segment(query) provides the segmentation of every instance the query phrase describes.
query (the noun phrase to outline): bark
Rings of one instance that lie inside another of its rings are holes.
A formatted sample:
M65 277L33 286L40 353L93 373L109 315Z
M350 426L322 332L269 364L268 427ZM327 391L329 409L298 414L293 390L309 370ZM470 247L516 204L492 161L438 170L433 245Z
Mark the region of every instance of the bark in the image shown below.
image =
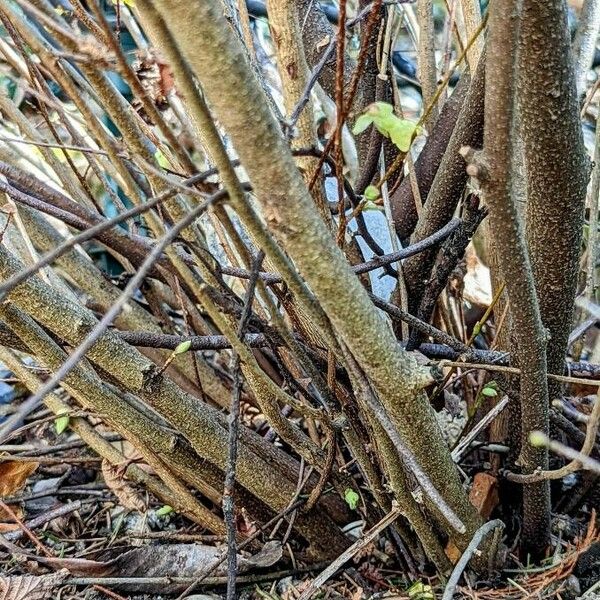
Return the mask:
M514 85L519 21L518 14L519 0L511 0L504 3L491 2L485 89L485 126L483 155L474 157L468 171L479 179L488 205L497 254L510 302L513 319L513 331L516 344L516 357L522 373L520 386L521 420L521 451L520 462L524 473L530 473L539 468L546 469L548 462L547 448L533 448L529 443L529 434L533 429L548 432L548 397L545 336L535 289L532 267L527 250L522 224L513 194L512 178L514 174L514 137L513 129ZM523 538L526 548L539 556L549 541L550 527L550 507L549 482L527 485L524 490Z
M459 152L463 146L480 147L482 142L485 80L485 61L483 56L474 75L447 148L434 180L425 205L411 239L411 243L419 241L445 225L452 217L465 189L467 178L464 162ZM407 260L404 264L404 275L410 302L409 309L414 313L419 305L436 256L436 250L429 250Z
M280 75L284 100L286 117L290 117L303 93L310 75L306 58L303 50L297 9L294 1L268 0L269 24L277 56L278 71ZM297 131L292 139L292 148L300 148L317 147L317 136L312 103L309 101L300 114L296 124ZM330 227L333 225L322 178L318 179L313 197L323 219ZM308 185L319 160L311 157L304 157L296 160Z
M323 53L327 48L329 41L335 37L335 31L329 22L325 13L321 10L316 1L310 0L297 0L297 5L301 23L301 31L307 60L312 69L319 63ZM319 77L319 82L329 97L335 98L337 54L334 48ZM345 87L350 82L355 63L350 57L345 56L344 79ZM363 103L360 86L353 106L361 107Z
M543 322L550 335L547 351L549 372L561 374L573 315L573 302L576 291L585 200L589 169L582 138L567 22L567 9L563 0L523 0L522 23L519 42L518 94L521 133L527 177L527 204L526 211L527 237ZM552 384L550 392L553 399L559 393L560 387Z
M435 34L433 16L433 0L417 0L416 7L416 12L420 30L418 44L418 53L417 57L419 80L421 84L423 104L423 110L430 106L437 89L437 71L435 51ZM431 109L425 125L428 129L432 129L436 121L439 111L438 104Z
M461 0L461 5L467 37L465 41L467 43L472 39L481 23L481 8L479 0ZM483 36L479 36L467 52L467 59L470 70L474 72L484 48L484 40Z
M392 333L373 305L315 210L312 200L294 163L293 158L277 124L267 109L263 93L252 74L239 41L229 32L218 3L213 1L199 2L191 13L185 0L168 1L161 0L156 3L199 79L215 116L227 131L253 186L267 224L282 246L289 254L330 320L341 342L346 345L366 374L404 439L420 464L428 466L431 480L466 525L466 533L458 536L455 531L447 532L464 548L481 521L467 499L426 397L419 390L419 381L430 377L411 356L398 348Z
M362 105L357 107L357 112L361 112L370 104L376 101L390 101L391 93L389 82L379 77L379 68L377 57L380 36L383 36L385 25L385 10L381 9L378 15L378 23L375 27L371 38L367 41L368 45L363 72L360 83L362 94ZM356 144L358 157L359 173L354 186L357 194L363 194L366 187L370 184L376 173L379 161L383 137L373 126L368 133L356 137ZM370 4L369 0L360 0L358 9L363 10Z
M196 499L180 482L175 483L171 480L172 487L163 483L156 477L147 473L144 469L132 463L125 469L125 474L128 479L142 485L165 503L173 507L184 514L193 521L204 526L210 524L218 531L224 533L225 529L221 521ZM70 417L69 422L69 428L75 432L90 448L114 465L124 464L126 460L125 456L99 433L85 418L77 417ZM33 394L43 386L42 381L24 365L18 357L11 351L5 348L0 348L0 359L21 381ZM53 394L49 394L43 401L55 414L59 415L69 411L71 407ZM152 444L152 454L156 454L156 447Z

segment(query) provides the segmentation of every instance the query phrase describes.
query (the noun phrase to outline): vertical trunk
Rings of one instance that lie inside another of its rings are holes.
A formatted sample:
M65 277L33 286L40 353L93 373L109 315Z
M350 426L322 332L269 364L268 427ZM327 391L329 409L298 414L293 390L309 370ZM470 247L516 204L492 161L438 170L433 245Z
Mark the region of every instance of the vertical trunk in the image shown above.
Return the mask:
M519 46L518 93L521 132L527 176L527 205L526 210L527 236L543 323L550 335L547 349L548 371L562 374L568 337L570 331L578 272L585 196L589 170L582 137L571 54L566 5L563 0L523 0ZM560 392L560 386L551 385L551 398Z
M524 471L529 474L539 467L544 468L548 461L547 449L533 448L528 441L530 430L537 429L548 432L548 395L546 370L545 337L535 290L533 273L522 228L522 222L515 201L512 182L515 175L514 149L515 145L513 104L518 25L518 0L511 0L504 3L493 2L490 7L490 27L486 70L484 148L482 156L475 155L468 171L480 180L490 212L491 229L494 234L498 260L510 300L517 361L522 371L520 388L522 443L520 462ZM539 556L549 541L550 509L549 483L544 481L524 488L524 503L523 536L526 547Z

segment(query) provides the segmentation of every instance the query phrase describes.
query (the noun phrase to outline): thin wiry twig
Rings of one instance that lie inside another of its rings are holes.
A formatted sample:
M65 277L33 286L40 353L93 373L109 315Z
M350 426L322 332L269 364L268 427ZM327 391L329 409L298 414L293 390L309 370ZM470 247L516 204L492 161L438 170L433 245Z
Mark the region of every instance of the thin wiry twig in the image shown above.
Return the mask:
M519 475L511 473L507 474L507 478L518 483L528 484L540 481L560 479L583 468L600 474L600 462L589 457L595 447L596 437L600 424L600 397L597 395L593 408L586 425L586 432L582 449L578 452L560 443L551 440L543 432L531 432L529 442L533 445L543 445L557 453L572 459L569 463L561 468L554 470L537 470L530 474Z
M75 246L95 237L99 234L130 218L144 213L171 198L178 192L174 189L170 189L149 200L142 205L134 207L84 230L79 234L67 239L51 251L42 256L36 263L27 267L0 284L0 300L11 290L41 269L54 261ZM194 185L209 176L205 173L201 173L186 180L185 184ZM10 194L10 189L5 189L6 193Z
M231 366L234 382L231 401L229 420L228 450L223 497L222 503L224 519L227 530L227 559L228 563L227 576L227 600L234 600L236 596L237 556L237 549L235 516L234 491L236 472L237 452L239 433L240 399L242 386L240 356L234 350L231 361ZM244 305L237 332L239 338L243 339L246 327L252 312L252 307L259 271L265 253L261 251L255 259L252 269L252 275L244 299Z
M461 576L468 563L485 537L492 531L498 528L504 528L504 523L499 520L494 520L486 523L479 528L475 533L471 541L454 568L446 586L442 600L452 600L456 587Z
M308 600L333 574L359 551L373 541L381 532L395 521L401 513L401 509L396 506L367 533L360 538L336 559L317 577L313 580L309 586L300 596L298 600Z

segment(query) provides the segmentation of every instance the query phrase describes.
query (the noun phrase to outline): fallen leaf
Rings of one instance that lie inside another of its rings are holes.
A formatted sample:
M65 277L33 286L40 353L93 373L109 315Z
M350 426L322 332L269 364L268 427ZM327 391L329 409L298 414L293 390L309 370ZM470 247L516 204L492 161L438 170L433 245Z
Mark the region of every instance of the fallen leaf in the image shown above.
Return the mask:
M498 491L498 482L496 478L486 473L482 472L475 475L469 497L470 502L477 510L480 515L486 520L490 517L491 513L498 504L499 500Z
M0 577L0 600L44 600L57 597L54 591L65 579L68 575L68 570L63 570L48 575L36 576L26 576Z
M0 497L4 497L13 495L24 487L27 479L38 467L40 463L34 462L11 461L9 460L4 462L0 463Z
M482 517L487 520L496 506L497 506L499 501L498 490L498 482L496 478L486 473L482 472L475 475L472 488L469 495L469 499L471 503ZM445 548L445 552L450 561L454 564L458 561L462 554L453 542L449 541Z
M146 504L142 496L125 480L124 475L125 469L119 468L119 465L114 465L105 459L102 462L102 471L106 484L117 497L122 506L130 510L135 510L141 512L145 512L147 508Z

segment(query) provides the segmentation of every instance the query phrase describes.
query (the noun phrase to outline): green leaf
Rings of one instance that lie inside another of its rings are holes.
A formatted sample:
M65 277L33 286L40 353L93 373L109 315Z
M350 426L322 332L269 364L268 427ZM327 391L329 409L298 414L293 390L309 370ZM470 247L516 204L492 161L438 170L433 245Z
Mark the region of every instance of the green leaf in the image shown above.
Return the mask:
M357 508L360 497L353 489L349 488L345 489L344 497L346 502L352 511Z
M497 390L494 387L490 386L485 386L481 391L482 394L487 397L496 397L498 394Z
M381 118L393 115L393 106L388 103L379 101L372 104L367 109L371 114L375 114L377 117Z
M63 433L69 425L70 419L69 415L64 415L56 418L54 421L56 432L59 435Z
M356 121L353 130L353 134L357 135L361 133L367 129L374 121L373 117L367 114L362 114Z
M408 590L408 595L411 600L435 600L435 596L432 592L431 586L418 581L413 584Z
M165 505L160 508L156 510L156 515L159 516L166 516L174 512L174 508L169 505Z
M353 131L355 134L362 133L372 122L379 132L383 135L391 139L394 144L403 152L407 152L414 136L418 132L416 123L410 120L402 119L395 115L391 104L383 102L377 102L369 105L364 113L356 121Z
M379 198L380 194L379 190L376 186L370 185L365 189L364 196L367 200L374 201L378 198Z
M389 128L389 136L393 143L397 146L400 151L405 152L409 150L416 127L414 122L406 120L395 118L395 123Z
M171 167L170 166L169 162L161 150L160 149L155 152L154 156L156 160L160 167L167 169Z
M543 432L539 431L532 431L529 436L529 441L532 446L537 447L542 447L546 446L548 442L548 438Z
M173 352L173 355L178 355L183 354L190 350L191 346L191 342L192 341L189 340L182 342L177 346Z

